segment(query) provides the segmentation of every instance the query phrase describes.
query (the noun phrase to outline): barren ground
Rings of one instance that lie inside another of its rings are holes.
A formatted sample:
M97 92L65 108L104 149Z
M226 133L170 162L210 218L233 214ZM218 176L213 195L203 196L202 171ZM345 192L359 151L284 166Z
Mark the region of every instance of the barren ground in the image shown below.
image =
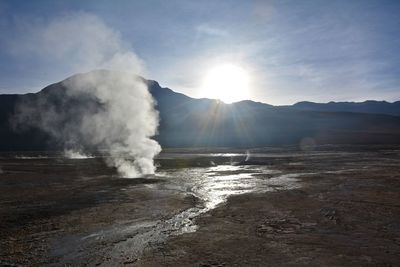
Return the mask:
M252 157L247 161L234 150L223 150L216 154L201 150L170 150L157 160L160 175L138 179L122 179L117 177L114 170L106 167L100 158L72 160L55 156L40 158L34 157L16 158L24 153L0 155L0 265L31 266L97 265L110 266L291 266L396 266L400 264L400 149L396 147L368 146L319 147L316 151L303 152L290 148L272 148L252 151Z

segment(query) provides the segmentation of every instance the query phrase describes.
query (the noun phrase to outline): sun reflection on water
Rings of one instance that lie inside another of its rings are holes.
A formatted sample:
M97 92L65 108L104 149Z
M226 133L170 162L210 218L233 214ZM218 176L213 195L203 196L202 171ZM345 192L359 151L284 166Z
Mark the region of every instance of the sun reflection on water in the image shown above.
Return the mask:
M285 189L294 188L299 186L296 178L299 174L287 174L283 175L280 171L272 170L265 166L251 166L219 165L206 168L194 168L178 169L169 174L173 177L175 183L186 191L193 194L204 202L205 209L209 210L214 208L220 204L226 201L229 196L253 192L264 192L274 190L278 187Z

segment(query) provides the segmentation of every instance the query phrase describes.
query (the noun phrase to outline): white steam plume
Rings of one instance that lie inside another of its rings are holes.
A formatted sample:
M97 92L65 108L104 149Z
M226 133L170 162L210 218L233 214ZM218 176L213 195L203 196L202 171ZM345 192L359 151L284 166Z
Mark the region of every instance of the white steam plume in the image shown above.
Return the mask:
M38 63L38 67L44 72L59 76L63 78L68 74L72 74L80 72L87 72L97 68L127 71L143 76L144 64L133 51L130 45L122 40L120 33L109 27L98 17L93 14L82 12L68 14L49 21L27 21L20 22L18 37L9 41L9 46L10 53L17 57L24 59L33 59Z
M246 156L245 161L249 161L251 157L251 155L250 150L246 150Z
M64 81L62 86L64 90L60 99L61 103L54 102L52 92L48 95L43 94L41 99L28 103L21 103L17 117L18 124L28 124L39 127L63 143L64 147L69 150L82 153L85 148L101 149L107 151L110 156L107 160L108 165L115 166L122 177L137 177L144 174L151 174L155 172L153 161L154 156L160 152L161 148L157 142L151 139L157 132L158 122L158 112L154 109L155 103L145 83L135 74L142 74L143 68L143 63L121 39L119 34L103 23L98 17L85 13L79 13L62 17L43 25L36 25L26 31L22 38L15 47L20 54L26 53L39 57L48 57L52 65L48 68L53 68L59 65L67 67L68 71L76 73L101 68L106 68L114 71L94 71L84 74L74 76ZM71 103L64 99L73 99ZM81 101L80 105L75 103Z
M146 86L142 80L138 77L129 73L121 72L95 71L82 75L78 75L64 81L64 86L73 89L67 92L72 96L86 94L96 96L97 101L101 103L101 108L89 114L82 114L82 119L79 126L79 135L83 136L85 144L91 146L107 150L111 156L107 162L111 165L117 167L118 171L125 177L136 177L142 174L152 174L155 170L153 159L161 150L157 142L149 138L155 135L158 125L158 114L154 108L154 101Z
M66 149L64 152L64 156L70 159L86 159L93 158L95 157L89 154L82 153L81 151L70 149Z

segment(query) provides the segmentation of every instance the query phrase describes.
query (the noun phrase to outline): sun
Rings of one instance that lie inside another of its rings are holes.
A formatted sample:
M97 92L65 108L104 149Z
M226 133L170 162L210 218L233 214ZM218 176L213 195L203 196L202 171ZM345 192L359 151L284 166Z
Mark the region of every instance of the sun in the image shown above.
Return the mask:
M231 103L243 100L249 99L250 93L249 83L250 81L249 76L245 70L241 67L237 65L231 64L224 64L213 67L209 70L204 78L202 89L202 93L205 97L214 99L218 99L226 103Z

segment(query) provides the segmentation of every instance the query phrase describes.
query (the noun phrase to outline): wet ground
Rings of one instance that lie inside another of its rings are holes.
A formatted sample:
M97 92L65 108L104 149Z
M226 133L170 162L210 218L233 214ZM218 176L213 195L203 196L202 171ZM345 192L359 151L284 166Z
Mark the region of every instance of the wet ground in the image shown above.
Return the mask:
M105 165L100 157L75 159L67 159L57 153L0 153L0 264L21 266L97 266L296 266L395 266L400 264L400 147L376 146L323 146L311 151L300 151L292 147L244 150L240 149L218 149L165 150L156 161L159 166L157 175L136 179L119 179L114 170Z

